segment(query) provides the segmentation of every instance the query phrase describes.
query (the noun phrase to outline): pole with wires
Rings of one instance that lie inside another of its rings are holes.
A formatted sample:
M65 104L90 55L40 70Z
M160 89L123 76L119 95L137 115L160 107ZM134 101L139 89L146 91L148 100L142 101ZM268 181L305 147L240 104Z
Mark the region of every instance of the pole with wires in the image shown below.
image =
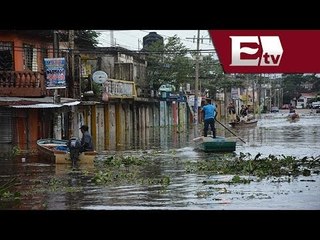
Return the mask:
M53 52L54 58L58 58L59 56L59 45L58 32L59 31L55 30L53 32ZM58 89L54 89L53 103L59 103L60 101L58 93Z
M198 30L197 37L197 45L196 58L195 75L195 89L194 106L194 124L198 124L198 105L199 91L198 87L199 89L199 55L200 37L200 30Z

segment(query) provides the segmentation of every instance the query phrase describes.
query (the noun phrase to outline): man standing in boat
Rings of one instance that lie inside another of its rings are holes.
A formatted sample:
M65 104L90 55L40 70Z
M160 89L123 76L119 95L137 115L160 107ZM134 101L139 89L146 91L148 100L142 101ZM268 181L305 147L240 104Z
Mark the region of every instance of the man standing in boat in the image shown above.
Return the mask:
M81 131L83 135L82 134L81 143L80 152L91 151L95 150L94 149L93 144L92 137L89 132L88 129L89 129L87 125L82 125L80 128Z
M216 136L215 122L216 112L217 109L215 105L211 103L211 100L207 99L206 98L205 105L202 109L204 122L204 137L207 137L207 135L209 127L210 126L213 136L214 139Z

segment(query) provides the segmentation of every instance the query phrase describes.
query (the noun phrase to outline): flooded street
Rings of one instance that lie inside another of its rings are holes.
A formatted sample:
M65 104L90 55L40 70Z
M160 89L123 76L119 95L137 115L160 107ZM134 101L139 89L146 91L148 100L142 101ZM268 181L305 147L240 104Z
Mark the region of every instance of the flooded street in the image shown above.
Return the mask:
M229 161L243 154L249 154L253 159L258 153L261 158L271 156L291 156L298 159L306 157L311 158L319 158L320 154L320 114L312 113L308 110L301 110L300 119L294 123L287 120L287 111L281 111L277 113L261 114L257 127L234 129L225 124L234 134L216 122L217 134L238 140L235 153L221 154L205 153L196 150L196 143L192 140L201 135L202 125L200 124L197 129L170 129L165 128L140 132L138 137L125 141L109 151L101 151L94 165L81 165L74 169L68 165L58 165L39 163L38 159L27 158L26 161L1 159L0 180L0 186L12 180L6 197L0 200L0 209L75 210L85 209L94 210L112 210L116 209L127 210L135 209L142 210L164 209L185 210L277 210L306 209L311 210L320 209L320 180L319 169L312 170L310 174L305 174L297 176L270 176L262 178L253 175L239 176L248 181L237 183L233 181L235 174L216 174L206 171L200 171L197 164L207 162L211 163ZM246 143L241 142L239 138L243 139Z
M249 152L254 155L260 152L265 155L269 154L280 155L289 155L298 157L311 156L319 156L320 152L319 144L320 124L320 114L310 113L310 110L304 110L301 114L302 117L297 121L291 122L293 121L286 120L287 111L283 111L279 113L276 113L263 115L261 120L256 128L246 129L236 132L240 136L247 136L242 138L249 144L242 144L237 148L237 152Z

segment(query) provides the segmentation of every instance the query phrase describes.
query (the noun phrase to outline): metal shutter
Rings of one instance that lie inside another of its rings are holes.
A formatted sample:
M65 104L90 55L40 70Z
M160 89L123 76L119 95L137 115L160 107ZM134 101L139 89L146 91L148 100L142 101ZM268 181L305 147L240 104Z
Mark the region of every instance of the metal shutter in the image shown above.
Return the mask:
M12 112L6 109L0 109L0 143L11 143L12 141Z

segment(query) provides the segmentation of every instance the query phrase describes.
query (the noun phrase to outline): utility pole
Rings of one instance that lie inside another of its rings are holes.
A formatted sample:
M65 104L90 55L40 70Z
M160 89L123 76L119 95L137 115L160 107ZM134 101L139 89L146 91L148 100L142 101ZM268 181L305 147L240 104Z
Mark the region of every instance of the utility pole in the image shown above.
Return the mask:
M70 63L69 70L70 68L69 77L69 92L72 98L75 98L76 96L76 85L74 77L75 68L74 51L74 30L69 30L69 37L68 35L69 41L69 45L70 59ZM78 90L78 85L77 88Z
M114 31L112 30L110 30L110 41L111 47L114 47L115 46L114 41Z
M59 114L54 114L53 136L53 137L57 139L61 139L62 138L61 125L61 115ZM54 30L53 33L53 56L54 58L58 58L59 56L59 38L58 34L59 34L57 30ZM54 90L53 103L55 104L59 104L60 102L60 98L58 94L58 90L56 87Z
M194 107L194 124L198 124L198 110L199 88L199 84L201 87L201 83L199 81L199 63L200 41L200 39L203 44L203 39L207 39L212 40L209 38L200 38L200 30L197 30L197 45L195 67L195 88ZM194 42L195 37L193 38L191 38ZM186 38L189 39L191 39L190 38Z
M260 72L258 79L258 87L259 85L258 94L258 110L259 118L261 118L261 81L262 75Z
M194 124L198 124L198 103L199 93L198 89L199 81L199 55L200 37L200 30L198 30L197 37L197 47L196 58L195 75L195 89L194 106Z
M59 56L59 45L58 32L57 30L53 30L53 54L54 58L58 58ZM58 90L59 89L54 89L53 103L59 103Z
M252 82L252 87L253 95L252 93L253 97L252 99L253 103L253 116L255 120L255 79L253 79ZM253 76L254 78L256 77L254 76Z
M58 58L59 56L59 43L58 36L58 32L59 31L55 30L53 32L53 52L54 58Z

